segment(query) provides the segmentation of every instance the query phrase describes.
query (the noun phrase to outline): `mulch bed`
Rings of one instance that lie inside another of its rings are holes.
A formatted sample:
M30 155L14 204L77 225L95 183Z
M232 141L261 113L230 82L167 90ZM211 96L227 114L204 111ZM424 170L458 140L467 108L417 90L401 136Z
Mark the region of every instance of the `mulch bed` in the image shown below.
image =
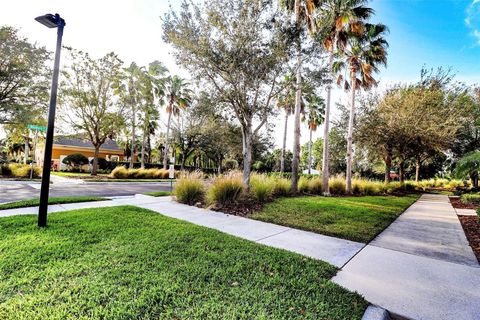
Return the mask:
M458 216L464 230L467 238L480 264L480 220L478 216Z
M228 214L244 217L246 217L254 213L262 210L264 205L260 203L250 202L247 201L243 202L233 203L216 208L214 207L210 208L211 210L218 211Z
M461 202L459 198L453 197L449 197L450 201L450 202L454 208L461 209L477 209L478 206L477 206L473 204L465 204Z

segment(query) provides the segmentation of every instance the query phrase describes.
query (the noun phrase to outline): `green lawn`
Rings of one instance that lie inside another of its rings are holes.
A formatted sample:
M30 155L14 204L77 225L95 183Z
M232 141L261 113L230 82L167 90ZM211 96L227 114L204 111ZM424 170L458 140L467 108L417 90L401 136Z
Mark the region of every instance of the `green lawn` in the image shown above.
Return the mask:
M154 192L148 192L143 194L146 195L147 195L155 197L170 196L172 193L169 191L156 191Z
M401 197L391 196L336 197L304 197L282 198L266 205L262 211L254 214L251 218L282 225L355 241L366 243L372 239L392 222L409 206L417 199L418 195L410 195Z
M129 206L89 209L49 214L49 228L37 229L35 216L19 216L0 219L0 319L273 319L360 319L367 305L363 298L338 286L329 280L338 271L332 265L278 249L268 247L185 222L163 216L148 210Z
M91 176L91 174L82 172L83 173L75 172L57 171L51 171L51 174L54 175L65 177L86 177ZM98 176L106 176L108 175L103 175L99 174Z
M78 196L74 197L53 197L49 198L49 205L60 204L75 203L82 202L86 202L99 201L108 200L110 199L100 197L86 196ZM39 199L37 198L35 199L25 200L14 202L4 204L0 204L0 210L13 209L17 208L30 207L39 206Z

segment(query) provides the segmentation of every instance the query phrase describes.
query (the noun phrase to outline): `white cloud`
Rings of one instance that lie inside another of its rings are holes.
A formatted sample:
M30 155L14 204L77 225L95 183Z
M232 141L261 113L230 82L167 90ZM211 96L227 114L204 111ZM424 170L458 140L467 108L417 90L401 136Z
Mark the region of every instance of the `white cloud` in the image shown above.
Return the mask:
M480 0L473 0L467 8L466 11L466 16L464 20L466 26L470 29L471 33L475 40L477 45L480 45Z

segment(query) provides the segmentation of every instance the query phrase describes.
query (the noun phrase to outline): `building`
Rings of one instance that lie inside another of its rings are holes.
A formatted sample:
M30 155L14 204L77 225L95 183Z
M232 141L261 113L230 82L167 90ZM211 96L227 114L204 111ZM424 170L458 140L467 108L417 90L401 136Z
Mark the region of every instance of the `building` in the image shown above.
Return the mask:
M61 162L66 156L77 153L82 154L90 160L93 159L95 150L93 145L91 142L80 135L70 135L68 136L58 136L54 137L54 141L52 149L52 168L55 170L64 170L68 167ZM99 158L103 158L109 161L124 161L124 153L123 149L119 148L115 140L107 139L100 149ZM36 160L38 164L42 165L44 148L40 146L37 150L36 155Z

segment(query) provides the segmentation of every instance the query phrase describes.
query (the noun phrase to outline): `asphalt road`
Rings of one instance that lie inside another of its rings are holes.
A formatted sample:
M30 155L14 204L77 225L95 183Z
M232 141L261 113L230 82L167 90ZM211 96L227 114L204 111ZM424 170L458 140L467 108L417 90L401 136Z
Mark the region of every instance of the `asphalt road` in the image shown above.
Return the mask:
M110 196L128 196L141 193L156 191L170 191L170 182L158 183L118 183L96 183L74 184L52 184L50 190L50 197L77 196L102 196L106 197ZM7 202L30 199L39 197L40 191L40 184L12 183L0 183L0 203Z

